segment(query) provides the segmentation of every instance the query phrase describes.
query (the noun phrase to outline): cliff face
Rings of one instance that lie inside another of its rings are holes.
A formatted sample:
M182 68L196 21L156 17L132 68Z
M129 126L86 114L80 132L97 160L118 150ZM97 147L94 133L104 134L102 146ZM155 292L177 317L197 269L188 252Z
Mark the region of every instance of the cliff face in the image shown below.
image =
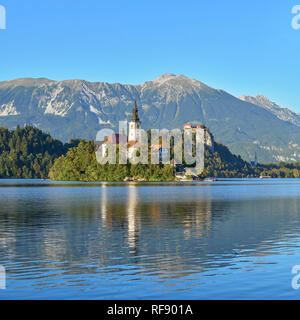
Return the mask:
M208 149L211 153L214 153L214 146L215 144L213 135L210 133L209 129L206 129L205 134L205 144Z
M190 122L196 125L203 124L209 128L214 135L216 140L228 146L233 153L240 154L245 160L252 160L256 151L259 161L271 162L278 161L300 161L300 127L290 121L282 120L269 109L237 98L221 90L216 90L199 81L180 75L166 74L156 79L139 85L110 84L103 82L93 83L81 80L55 81L44 79L20 79L0 83L0 125L14 128L18 125L30 124L39 128L64 141L78 137L88 139L95 139L97 131L103 128L111 128L118 132L118 122L130 119L134 101L137 100L142 127L146 129L152 128L163 129L183 128L184 123Z

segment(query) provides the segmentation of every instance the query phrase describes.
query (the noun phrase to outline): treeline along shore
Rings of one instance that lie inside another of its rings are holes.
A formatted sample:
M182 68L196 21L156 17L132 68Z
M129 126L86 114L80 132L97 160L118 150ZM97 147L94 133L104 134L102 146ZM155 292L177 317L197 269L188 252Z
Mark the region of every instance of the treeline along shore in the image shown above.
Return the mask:
M38 129L31 126L26 126L22 129L19 125L14 131L6 128L0 128L0 179L49 179L60 181L122 181L136 177L143 181L175 181L175 168L171 165L149 165L140 164L134 165L129 163L125 165L118 164L114 165L109 164L101 165L96 161L95 142L76 139L71 140L67 143L63 143ZM240 157L231 153L227 147L219 143L215 143L214 154L205 149L205 170L202 176L212 176L218 178L252 178L262 176L268 176L274 178L300 178L300 163L290 163L258 164L255 168Z

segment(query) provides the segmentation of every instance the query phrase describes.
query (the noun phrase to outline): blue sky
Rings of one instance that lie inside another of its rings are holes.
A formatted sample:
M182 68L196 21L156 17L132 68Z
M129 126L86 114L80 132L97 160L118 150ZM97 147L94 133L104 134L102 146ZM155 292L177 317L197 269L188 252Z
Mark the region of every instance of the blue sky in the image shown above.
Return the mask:
M184 1L170 0L151 1L121 0L87 0L83 1L57 0L25 0L0 0L0 5L6 6L7 16L7 30L0 30L0 81L23 77L46 77L51 79L60 80L75 78L79 79L136 84L153 79L164 73L183 74L197 79L215 88L223 89L237 96L245 94L250 95L263 94L275 101L300 113L299 89L300 53L300 32L291 28L292 7L300 2L287 0L242 0L188 0Z

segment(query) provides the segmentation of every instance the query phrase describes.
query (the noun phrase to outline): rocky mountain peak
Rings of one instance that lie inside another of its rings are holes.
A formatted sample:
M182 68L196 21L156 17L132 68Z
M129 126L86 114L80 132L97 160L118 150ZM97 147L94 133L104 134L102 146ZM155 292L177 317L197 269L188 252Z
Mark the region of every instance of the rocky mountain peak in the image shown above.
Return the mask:
M155 79L153 82L159 83L162 82L167 81L169 80L178 77L175 74L167 73L164 74Z
M262 95L256 95L255 97L249 96L243 96L239 98L242 100L248 102L253 103L260 106L265 107L276 107L274 106L280 107L277 105L268 98L266 96Z
M144 83L143 87L144 86L149 86L154 87L152 86L163 87L172 87L173 89L177 88L178 89L184 89L193 88L200 89L208 91L214 90L205 84L195 79L187 77L188 76L182 75L177 75L169 73L165 73L167 74L164 74L152 81Z
M273 103L270 99L263 95L258 95L254 97L248 96L244 96L240 97L241 100L252 103L265 109L271 112L277 117L282 120L285 121L292 123L297 126L300 126L300 119L299 114L295 113L289 109L285 108L282 107L274 102Z
M25 87L37 86L48 85L55 82L55 81L45 78L20 78L12 80L1 82L0 81L0 86L3 87L16 87L20 86Z

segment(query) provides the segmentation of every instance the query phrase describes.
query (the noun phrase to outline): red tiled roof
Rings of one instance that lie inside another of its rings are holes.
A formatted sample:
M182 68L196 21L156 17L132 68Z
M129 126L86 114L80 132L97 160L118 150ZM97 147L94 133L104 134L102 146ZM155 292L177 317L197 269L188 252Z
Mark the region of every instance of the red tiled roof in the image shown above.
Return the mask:
M135 147L133 146L137 147L139 145L139 141L135 140L130 140L132 141L128 141L127 146L128 148Z
M157 150L164 149L170 149L170 146L167 146L163 147L162 144L158 144L160 145L151 145L151 149L155 151Z
M104 140L100 143L102 145L108 142L112 144L120 144L120 142L125 143L123 144L127 143L127 136L125 135L116 134L112 134L110 135Z
M125 143L127 142L127 136L118 134L113 134L109 135L107 139L108 139L109 142L115 144L119 144L120 142Z
M105 139L105 140L101 142L101 146L102 145L108 142L108 139Z

